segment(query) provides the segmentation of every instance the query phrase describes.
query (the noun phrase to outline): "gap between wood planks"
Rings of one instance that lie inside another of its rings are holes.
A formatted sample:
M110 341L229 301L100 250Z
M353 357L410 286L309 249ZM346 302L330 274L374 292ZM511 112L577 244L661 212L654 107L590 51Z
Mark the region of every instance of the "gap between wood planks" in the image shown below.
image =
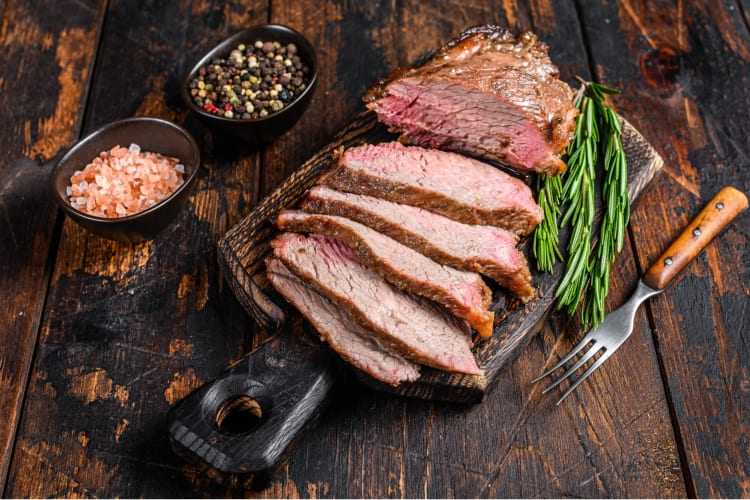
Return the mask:
M736 9L740 14L741 19L749 35L750 35L750 12L746 12L743 6L743 2L739 0L735 0Z
M693 479L688 460L686 447L681 432L676 412L673 397L669 385L664 361L661 352L659 341L656 332L656 323L652 307L648 300L644 305L655 354L669 413L671 427L672 427L677 451L680 462L680 467L686 491L687 498L696 498L697 496ZM629 238L629 242L633 256L638 256L638 253L632 228L628 226ZM640 259L636 257L636 267L639 273L639 279L643 272L638 264Z

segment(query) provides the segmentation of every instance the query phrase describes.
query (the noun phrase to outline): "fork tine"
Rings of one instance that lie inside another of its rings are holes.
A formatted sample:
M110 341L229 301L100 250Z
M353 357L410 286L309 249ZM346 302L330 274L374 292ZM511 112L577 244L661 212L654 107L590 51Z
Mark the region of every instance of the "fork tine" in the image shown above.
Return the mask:
M612 349L605 349L604 353L584 372L582 376L573 383L565 392L556 404L558 405L571 393L602 364L613 354L616 348Z
M560 376L554 380L552 382L549 386L542 391L542 394L545 394L569 377L604 347L599 343L595 343L590 349L577 360L575 364L568 369Z
M570 352L557 363L539 376L532 380L531 383L535 383L551 374L555 371L560 368L572 358L579 352L590 342L591 338L589 333L573 348L570 351Z

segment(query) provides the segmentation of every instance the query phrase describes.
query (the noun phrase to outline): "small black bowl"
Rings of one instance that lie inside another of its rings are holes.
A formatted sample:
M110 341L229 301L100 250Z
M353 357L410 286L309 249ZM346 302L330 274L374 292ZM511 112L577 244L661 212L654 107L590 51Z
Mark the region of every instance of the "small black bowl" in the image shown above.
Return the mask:
M286 26L269 24L256 26L238 33L228 38L212 49L197 62L189 72L182 85L181 95L188 108L199 116L203 121L216 130L232 135L252 144L260 144L270 142L291 128L309 105L318 76L317 60L314 48L302 34ZM196 77L200 68L208 64L213 58L226 58L235 47L241 43L252 44L257 40L268 41L277 41L283 44L293 43L297 46L299 58L310 68L309 80L306 87L299 96L279 111L270 114L264 118L252 119L244 119L228 118L208 113L191 100L189 85L191 80Z
M53 167L50 177L50 185L54 198L71 219L93 233L109 239L128 242L138 242L151 239L175 218L188 198L196 182L200 163L200 153L197 143L187 131L172 122L152 117L139 117L121 120L105 125L74 145ZM103 151L107 151L116 146L128 147L132 143L138 144L144 150L178 158L185 168L184 181L169 197L157 204L137 214L116 218L106 218L89 215L74 208L70 204L65 190L70 184L70 178L76 170L81 170Z

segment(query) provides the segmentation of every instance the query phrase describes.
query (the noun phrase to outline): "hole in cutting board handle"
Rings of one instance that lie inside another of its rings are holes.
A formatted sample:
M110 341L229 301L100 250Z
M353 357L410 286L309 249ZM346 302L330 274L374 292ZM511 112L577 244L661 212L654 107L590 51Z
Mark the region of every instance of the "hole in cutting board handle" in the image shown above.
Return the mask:
M205 422L219 433L229 435L238 435L250 433L256 430L267 421L272 412L274 405L274 398L266 385L247 372L234 372L230 371L215 379L207 388L201 399L200 404Z
M260 424L262 419L263 413L261 406L256 400L246 395L242 395L229 398L220 404L215 417L217 425L220 431L231 434L239 434L255 430Z

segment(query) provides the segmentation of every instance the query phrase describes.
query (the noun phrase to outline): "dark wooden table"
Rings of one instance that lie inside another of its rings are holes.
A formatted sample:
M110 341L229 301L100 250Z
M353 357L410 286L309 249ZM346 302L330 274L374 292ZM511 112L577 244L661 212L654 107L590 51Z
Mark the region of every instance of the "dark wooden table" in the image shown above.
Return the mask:
M171 405L266 339L233 297L217 264L215 242L280 181L329 140L362 107L360 97L371 82L472 25L490 22L538 32L567 81L592 78L623 90L614 103L665 158L665 168L643 196L633 214L628 241L614 268L609 309L621 303L633 289L638 276L721 185L729 184L750 193L750 4L747 0L650 2L579 0L460 2L433 0L415 2L259 1L0 0L0 291L0 491L7 497L201 497L205 496L316 497L749 497L750 483L750 213L743 214L666 291L639 310L633 337L561 407L529 382L550 361L568 350L578 335L578 325L556 315L521 354L482 404L466 407L396 397L345 385L317 428L305 436L267 489L258 492L226 490L177 458L169 448L164 421ZM177 221L151 242L133 245L110 242L87 233L62 215L51 199L46 182L53 163L79 138L108 121L136 115L159 116L185 125L202 145L203 165L196 190ZM223 38L247 26L268 21L290 25L306 34L319 49L321 80L311 107L294 129L269 146L257 150L206 130L178 99L180 80L199 55Z

